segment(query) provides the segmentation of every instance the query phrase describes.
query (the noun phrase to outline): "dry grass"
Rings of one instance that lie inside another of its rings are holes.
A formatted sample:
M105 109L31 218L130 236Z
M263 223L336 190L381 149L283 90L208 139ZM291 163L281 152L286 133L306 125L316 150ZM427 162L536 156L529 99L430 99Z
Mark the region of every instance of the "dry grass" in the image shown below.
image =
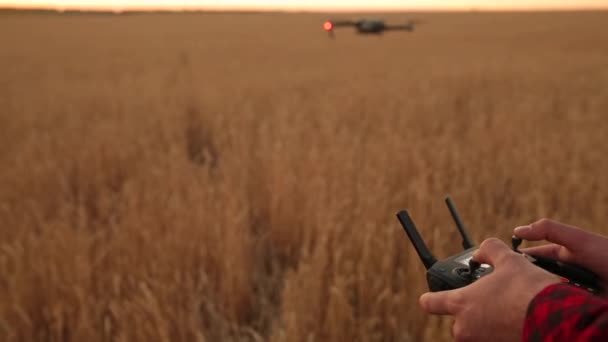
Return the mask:
M114 17L3 16L0 22L0 307L0 339L6 341L391 341L448 340L449 322L422 315L416 301L426 287L421 266L394 215L399 208L409 208L427 241L441 258L459 250L456 232L441 197L451 193L477 242L494 235L507 240L512 227L547 216L607 234L608 170L608 48L607 13L505 14L419 14L428 23L415 34L390 34L380 38L356 36L345 29L332 42L320 31L321 15L159 15Z

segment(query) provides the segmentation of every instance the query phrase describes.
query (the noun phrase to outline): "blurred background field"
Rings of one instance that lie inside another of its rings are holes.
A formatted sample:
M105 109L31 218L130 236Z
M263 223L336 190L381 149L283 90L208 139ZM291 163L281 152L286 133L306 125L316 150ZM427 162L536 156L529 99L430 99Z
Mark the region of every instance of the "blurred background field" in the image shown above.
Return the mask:
M476 241L495 235L508 242L513 227L547 217L608 234L608 121L608 12L554 13L416 13L380 15L393 23L413 18L424 22L414 34L395 32L379 37L357 36L349 29L338 31L333 41L320 29L324 19L364 15L278 14L207 14L90 15L0 14L0 340L11 341L449 341L450 321L426 316L418 307L418 298L426 289L424 270L394 214L407 207L436 256L446 257L460 250L460 241L442 197L450 193Z

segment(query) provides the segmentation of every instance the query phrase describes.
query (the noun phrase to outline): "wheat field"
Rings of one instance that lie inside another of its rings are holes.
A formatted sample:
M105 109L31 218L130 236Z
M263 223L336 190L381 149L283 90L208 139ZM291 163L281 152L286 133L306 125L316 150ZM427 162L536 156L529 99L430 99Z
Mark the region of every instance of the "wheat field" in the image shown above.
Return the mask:
M101 15L0 14L0 341L449 341L450 320L425 315L418 306L418 297L427 290L423 268L394 214L407 207L432 251L442 259L460 250L459 237L442 198L451 194L477 243L492 235L508 241L513 227L547 217L608 234L608 44L608 12L555 13L419 13L381 15L393 23L413 17L423 22L415 33L389 33L380 37L359 36L345 28L332 40L320 29L324 18L351 18L359 15L287 14L193 14Z

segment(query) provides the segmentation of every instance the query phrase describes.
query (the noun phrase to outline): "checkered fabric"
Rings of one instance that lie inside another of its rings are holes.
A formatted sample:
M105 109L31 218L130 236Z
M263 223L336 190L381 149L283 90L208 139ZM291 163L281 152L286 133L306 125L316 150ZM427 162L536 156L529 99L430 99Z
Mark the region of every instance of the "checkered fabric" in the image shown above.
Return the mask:
M532 342L541 341L575 341L579 342L596 341L608 342L608 301L572 285L562 283L548 286L539 293L529 304L524 325L523 340Z

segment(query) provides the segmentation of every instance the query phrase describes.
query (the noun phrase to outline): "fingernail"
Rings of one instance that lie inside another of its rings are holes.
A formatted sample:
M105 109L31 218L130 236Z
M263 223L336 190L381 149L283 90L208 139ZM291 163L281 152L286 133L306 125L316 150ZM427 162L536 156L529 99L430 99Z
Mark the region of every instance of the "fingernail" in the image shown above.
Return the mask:
M426 308L426 299L424 298L428 297L428 293L425 293L419 297L419 303L422 308Z
M519 226L521 227L517 227L514 229L514 233L524 233L532 229L531 228L530 226Z

